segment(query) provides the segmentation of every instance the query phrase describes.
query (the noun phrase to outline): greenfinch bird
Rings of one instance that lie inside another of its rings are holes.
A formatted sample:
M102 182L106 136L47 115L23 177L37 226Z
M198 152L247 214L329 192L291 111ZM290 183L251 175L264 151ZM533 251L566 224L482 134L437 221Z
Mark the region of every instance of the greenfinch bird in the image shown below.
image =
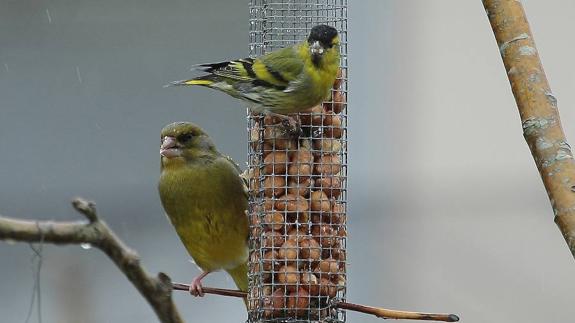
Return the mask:
M246 58L223 62L198 65L194 67L208 74L187 80L177 81L170 84L183 86L196 85L203 86L222 91L234 97L245 101L253 112L280 115L284 115L304 111L320 103L328 96L337 76L340 61L339 46L340 42L336 28L325 25L317 25L312 28L307 40L290 47L277 50L256 58Z
M210 137L197 125L187 122L177 122L166 126L161 132L161 174L158 187L162 205L176 231L187 250L202 273L193 279L190 285L190 292L195 296L203 296L201 280L212 271L223 270L228 272L240 290L247 291L248 287L247 265L248 253L248 219L246 213L248 203L246 186L240 175L239 167L228 157L218 152Z

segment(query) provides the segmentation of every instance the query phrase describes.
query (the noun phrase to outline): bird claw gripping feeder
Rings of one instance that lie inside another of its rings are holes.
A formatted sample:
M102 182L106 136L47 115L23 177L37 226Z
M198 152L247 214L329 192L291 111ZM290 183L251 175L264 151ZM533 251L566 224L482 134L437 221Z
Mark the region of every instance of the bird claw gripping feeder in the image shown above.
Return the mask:
M345 300L346 288L346 215L347 129L347 0L250 0L250 54L254 57L304 41L313 26L323 24L335 27L339 33L341 61L339 74L326 101L305 112L291 115L300 128L294 131L282 119L272 115L261 116L248 112L248 155L250 200L249 204L250 234L248 322L345 322L345 311L331 305Z

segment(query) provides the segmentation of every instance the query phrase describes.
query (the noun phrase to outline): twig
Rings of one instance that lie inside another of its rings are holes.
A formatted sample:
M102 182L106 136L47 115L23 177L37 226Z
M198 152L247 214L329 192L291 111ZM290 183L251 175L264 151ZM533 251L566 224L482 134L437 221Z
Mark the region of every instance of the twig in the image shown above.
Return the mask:
M423 313L392 310L338 301L332 304L332 306L337 308L359 312L376 316L383 319L400 319L423 320L434 321L455 322L459 321L459 317L454 314L439 314ZM237 290L223 289L206 287L202 287L203 292L207 294L213 294L233 297L246 298L248 293ZM189 289L189 285L180 283L173 283L173 290L188 291Z
M537 166L552 205L556 223L561 231L573 256L575 257L575 163L561 126L556 97L552 93L544 72L524 10L520 1L512 0L482 0L495 35L522 121L523 133Z
M25 323L28 323L32 315L34 309L34 305L36 302L36 307L38 318L38 322L41 323L42 321L42 316L41 293L41 271L43 260L43 252L42 254L43 246L43 239L41 238L38 249L31 243L29 243L29 246L34 253L32 260L36 260L35 270L35 274L33 287L32 294L29 307L27 317L26 315Z
M107 225L104 221L100 220L93 203L77 197L72 203L73 207L87 218L89 222L71 222L34 221L15 219L0 216L0 240L7 240L31 242L40 242L58 244L78 244L87 243L103 251L117 266L140 292L152 307L162 323L179 323L183 322L172 300L171 293L172 289L170 277L163 273L159 273L157 277L150 276L140 263L139 256L131 249L124 244Z

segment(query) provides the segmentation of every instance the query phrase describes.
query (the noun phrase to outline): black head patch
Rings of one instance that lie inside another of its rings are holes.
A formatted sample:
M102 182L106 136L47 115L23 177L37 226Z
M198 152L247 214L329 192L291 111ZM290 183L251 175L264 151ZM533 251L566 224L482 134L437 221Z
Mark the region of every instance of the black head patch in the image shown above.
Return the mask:
M315 25L311 30L310 34L308 38L308 44L313 42L318 41L325 47L330 47L333 45L331 42L338 34L336 29L330 26L324 25Z

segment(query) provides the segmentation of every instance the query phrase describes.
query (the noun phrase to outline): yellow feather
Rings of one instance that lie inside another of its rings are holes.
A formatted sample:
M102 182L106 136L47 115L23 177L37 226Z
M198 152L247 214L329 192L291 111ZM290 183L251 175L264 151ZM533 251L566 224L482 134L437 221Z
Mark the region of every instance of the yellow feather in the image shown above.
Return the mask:
M286 83L279 80L271 74L266 66L262 61L258 60L257 59L253 65L253 70L257 78L258 79L274 85L283 86L287 85L286 84Z
M246 78L248 77L248 73L241 62L237 61L238 62L233 62L234 69L235 68L238 72L238 74L242 77Z
M214 82L213 81L207 80L203 80L199 79L199 80L194 79L183 82L182 84L189 85L210 85Z

